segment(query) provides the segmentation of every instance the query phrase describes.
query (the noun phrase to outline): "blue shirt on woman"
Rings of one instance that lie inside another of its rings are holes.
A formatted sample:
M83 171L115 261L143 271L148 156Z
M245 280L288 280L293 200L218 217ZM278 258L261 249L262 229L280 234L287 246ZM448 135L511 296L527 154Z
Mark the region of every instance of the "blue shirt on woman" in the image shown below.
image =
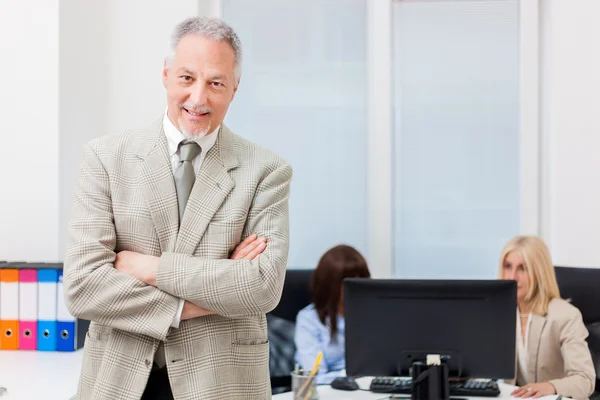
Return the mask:
M313 304L311 304L300 311L297 316L294 337L296 349L295 360L306 372L312 368L320 350L323 355L316 381L319 384L329 384L337 377L346 376L345 365L345 321L343 317L337 315L337 331L333 339L331 336L329 317L327 317L325 326L319 319L318 314Z

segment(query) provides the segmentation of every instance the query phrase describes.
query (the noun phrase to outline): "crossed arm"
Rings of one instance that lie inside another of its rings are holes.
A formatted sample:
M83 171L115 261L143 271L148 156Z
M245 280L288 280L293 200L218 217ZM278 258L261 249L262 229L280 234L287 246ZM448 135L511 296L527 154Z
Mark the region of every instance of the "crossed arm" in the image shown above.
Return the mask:
M88 145L84 147L84 155L77 182L69 226L63 278L67 306L73 316L132 333L145 335L164 341L178 312L181 298L185 300L182 318L192 318L213 313L232 318L266 313L276 306L280 298L286 267L289 242L288 211L289 185L292 173L290 165L283 163L274 166L267 171L256 189L247 217L245 231L257 233L238 246L229 259L213 260L184 254L164 253L158 258L130 252L115 252L117 237L114 223L113 204L109 175L93 147ZM264 241L265 236L269 241L267 245Z
M151 256L131 251L122 251L117 253L114 263L114 267L118 270L128 274L146 284L156 287L156 277L160 261L160 257ZM252 234L242 241L235 249L229 258L232 260L256 260L261 253L266 249L267 238ZM185 301L181 315L181 320L185 320L215 314L215 312L196 305L189 301Z

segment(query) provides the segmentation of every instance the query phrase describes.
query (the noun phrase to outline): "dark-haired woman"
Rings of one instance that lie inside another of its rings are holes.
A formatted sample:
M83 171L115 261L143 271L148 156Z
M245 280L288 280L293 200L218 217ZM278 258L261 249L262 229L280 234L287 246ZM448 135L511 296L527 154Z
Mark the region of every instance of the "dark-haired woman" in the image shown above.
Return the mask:
M321 258L311 278L310 290L312 303L299 312L296 322L295 340L296 350L295 361L306 370L311 369L319 352L324 353L317 377L317 384L330 384L336 377L345 376L345 325L343 311L343 279L356 277L369 278L370 274L367 264L363 256L354 248L344 245L338 245L325 253Z

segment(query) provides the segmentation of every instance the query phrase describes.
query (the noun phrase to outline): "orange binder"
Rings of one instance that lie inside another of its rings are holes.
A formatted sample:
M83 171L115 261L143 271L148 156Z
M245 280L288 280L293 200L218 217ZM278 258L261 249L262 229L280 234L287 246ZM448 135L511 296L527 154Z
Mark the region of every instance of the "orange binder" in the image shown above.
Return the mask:
M0 342L0 349L7 350L18 350L19 302L19 276L17 268L7 268L5 263L0 270L0 333L1 337Z

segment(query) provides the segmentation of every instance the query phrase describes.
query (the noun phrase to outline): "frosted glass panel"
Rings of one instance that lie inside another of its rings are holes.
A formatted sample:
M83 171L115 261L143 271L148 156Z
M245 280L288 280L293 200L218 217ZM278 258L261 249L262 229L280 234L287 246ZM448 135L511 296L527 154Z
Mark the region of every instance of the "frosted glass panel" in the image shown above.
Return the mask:
M404 278L495 278L499 253L505 242L518 232L519 226L519 31L519 2L515 0L483 0L457 1L445 0L411 1L396 1L393 6L394 44L394 103L395 128L394 246L395 275Z
M241 85L224 122L237 133L284 156L294 168L290 206L291 245L288 266L292 268L315 266L320 256L329 248L340 243L350 244L366 255L366 122L366 0L252 0L223 0L223 17L238 32L244 48L244 59Z

